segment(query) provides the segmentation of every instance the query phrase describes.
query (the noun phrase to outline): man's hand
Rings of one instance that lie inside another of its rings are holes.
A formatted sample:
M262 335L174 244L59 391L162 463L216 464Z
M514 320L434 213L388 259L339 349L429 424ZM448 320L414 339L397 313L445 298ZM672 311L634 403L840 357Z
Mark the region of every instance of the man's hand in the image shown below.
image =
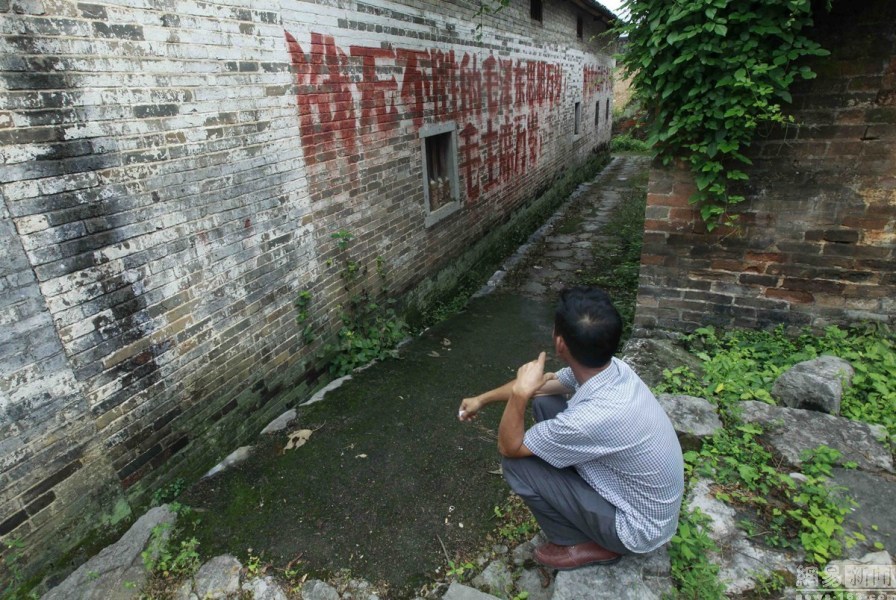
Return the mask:
M459 420L466 422L471 421L478 416L479 410L483 407L484 403L480 397L476 396L471 398L464 398L461 403L458 414Z
M517 378L506 383L499 387L473 397L463 398L458 411L458 420L465 422L469 422L475 419L480 411L488 404L496 402L507 402L516 391L516 387L520 379L520 374L527 369L526 385L534 385L534 391L525 397L526 401L538 391L551 394L564 393L570 391L557 383L546 385L551 382L556 382L556 375L552 373L543 373L545 356L543 352L537 360L528 363L518 370ZM530 368L534 373L527 373ZM544 385L547 389L541 389Z
M556 378L554 373L544 373L544 369L546 356L545 352L541 352L536 360L526 363L519 368L517 373L517 377L513 384L512 391L514 395L518 397L531 398L548 381Z

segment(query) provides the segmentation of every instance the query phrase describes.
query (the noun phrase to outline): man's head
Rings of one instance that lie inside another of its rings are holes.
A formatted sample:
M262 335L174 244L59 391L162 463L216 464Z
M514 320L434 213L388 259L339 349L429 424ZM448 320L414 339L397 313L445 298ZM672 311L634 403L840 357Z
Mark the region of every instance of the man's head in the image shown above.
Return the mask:
M622 331L622 320L606 292L598 288L576 287L562 291L555 313L554 335L561 337L572 358L587 368L603 367L612 357L618 347Z

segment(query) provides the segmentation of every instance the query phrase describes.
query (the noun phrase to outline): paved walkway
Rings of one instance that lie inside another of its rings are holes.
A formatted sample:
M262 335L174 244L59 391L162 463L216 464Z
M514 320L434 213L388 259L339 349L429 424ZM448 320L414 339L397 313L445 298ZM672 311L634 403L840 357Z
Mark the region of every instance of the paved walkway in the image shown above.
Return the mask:
M528 298L554 300L558 291L576 283L577 275L583 271L593 269L593 244L613 238L604 234L605 228L617 206L639 177L643 177L649 167L650 157L629 155L614 158L595 180L580 187L553 218L553 224L527 258L523 260L505 290L509 288Z
M325 401L300 409L296 424L283 433L263 436L247 463L197 484L180 499L201 511L202 521L196 532L204 556L229 553L245 562L250 553L281 569L289 565L321 577L342 569L390 590L390 597L410 597L445 564L446 554L453 560L477 552L494 526L493 513L507 498L507 487L496 472L500 464L495 433L501 410L492 409L473 425L458 423L456 413L460 399L509 380L518 366L549 347L555 291L575 282L578 270L594 267L591 248L621 198L650 163L645 157L616 157L594 181L581 187L551 220L553 226L540 241L533 241L530 256L516 259L516 267L495 293L474 300L464 312L430 329L402 349L402 359L377 363L327 395ZM314 433L304 446L284 451L288 430L311 429Z

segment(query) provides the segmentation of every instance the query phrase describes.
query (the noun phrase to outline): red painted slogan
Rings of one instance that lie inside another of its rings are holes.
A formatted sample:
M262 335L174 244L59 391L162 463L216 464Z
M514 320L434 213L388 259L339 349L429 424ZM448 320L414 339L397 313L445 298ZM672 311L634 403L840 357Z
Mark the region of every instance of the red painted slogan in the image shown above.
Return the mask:
M583 97L588 98L603 93L609 93L611 90L612 80L610 70L607 66L600 66L586 65L583 70Z
M307 55L293 36L285 31L288 49L295 74L302 143L307 165L312 165L336 158L359 155L359 134L370 135L393 131L407 118L419 129L428 113L436 120L450 118L459 121L461 168L467 183L467 198L471 200L525 170L527 164L534 164L540 156L539 109L556 106L562 99L563 75L561 66L541 61L503 59L490 55L481 60L478 55L438 49L422 50L360 46L338 47L331 36L312 32L310 50ZM350 159L350 167L356 174L356 165Z

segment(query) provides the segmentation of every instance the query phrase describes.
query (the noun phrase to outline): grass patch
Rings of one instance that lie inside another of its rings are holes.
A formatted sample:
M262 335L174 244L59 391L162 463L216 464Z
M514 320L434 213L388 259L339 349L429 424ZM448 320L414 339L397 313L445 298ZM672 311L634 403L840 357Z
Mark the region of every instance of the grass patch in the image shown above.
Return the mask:
M610 144L611 152L615 153L622 152L642 153L647 154L651 152L651 146L646 142L633 136L627 132L613 137Z

